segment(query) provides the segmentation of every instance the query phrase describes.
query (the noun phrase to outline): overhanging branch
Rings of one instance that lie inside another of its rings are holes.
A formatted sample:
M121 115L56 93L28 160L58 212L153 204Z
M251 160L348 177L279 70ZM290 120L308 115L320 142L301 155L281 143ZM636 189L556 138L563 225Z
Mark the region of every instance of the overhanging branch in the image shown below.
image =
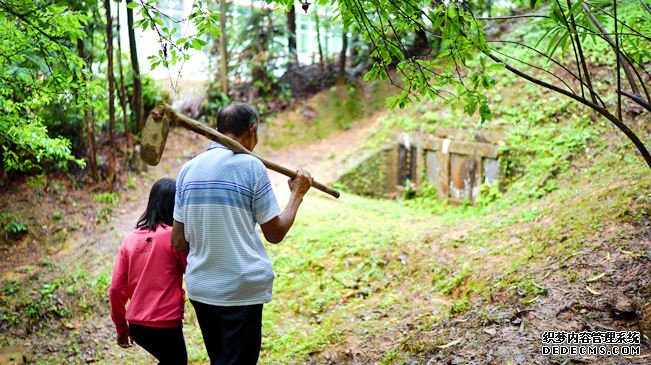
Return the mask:
M490 58L496 62L504 65L507 70L533 83L551 90L569 97L591 108L609 120L614 124L630 139L641 154L650 169L651 169L651 155L637 135L621 120L615 116L606 109L582 97L562 89L524 73L498 58L496 56L486 52L485 54Z

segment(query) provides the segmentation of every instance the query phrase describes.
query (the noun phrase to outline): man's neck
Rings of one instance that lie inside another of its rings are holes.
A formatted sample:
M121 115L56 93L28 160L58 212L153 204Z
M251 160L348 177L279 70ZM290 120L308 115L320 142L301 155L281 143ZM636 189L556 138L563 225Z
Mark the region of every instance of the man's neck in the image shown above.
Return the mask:
M248 150L251 151L250 146L247 145L245 138L236 136L230 133L223 134L239 143Z

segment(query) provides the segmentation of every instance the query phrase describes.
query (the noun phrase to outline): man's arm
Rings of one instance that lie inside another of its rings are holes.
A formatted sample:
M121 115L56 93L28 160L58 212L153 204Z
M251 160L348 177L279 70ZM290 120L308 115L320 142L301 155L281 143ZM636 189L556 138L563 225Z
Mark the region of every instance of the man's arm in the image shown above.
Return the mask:
M291 194L289 201L282 213L269 221L261 225L262 230L266 240L272 243L279 243L282 241L293 224L298 210L304 196L309 189L312 183L312 176L305 170L299 169L296 177L288 182Z
M183 251L189 251L189 245L185 238L184 231L184 224L175 220L173 222L172 239L172 243L174 247L178 250Z

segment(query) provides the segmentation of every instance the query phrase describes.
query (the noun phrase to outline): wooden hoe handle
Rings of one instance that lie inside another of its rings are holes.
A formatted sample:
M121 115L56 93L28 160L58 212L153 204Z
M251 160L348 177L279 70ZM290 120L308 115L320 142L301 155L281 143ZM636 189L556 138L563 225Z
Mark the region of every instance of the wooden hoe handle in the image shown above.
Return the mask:
M186 128L204 136L227 147L236 153L242 153L251 155L257 158L269 169L280 173L293 179L297 176L297 172L275 163L267 160L253 153L247 149L238 142L203 123L194 120L182 114L177 112L168 105L164 104L164 113L170 118L170 122L174 124L181 125ZM311 186L336 198L339 198L340 192L314 180ZM160 108L158 112L163 112Z

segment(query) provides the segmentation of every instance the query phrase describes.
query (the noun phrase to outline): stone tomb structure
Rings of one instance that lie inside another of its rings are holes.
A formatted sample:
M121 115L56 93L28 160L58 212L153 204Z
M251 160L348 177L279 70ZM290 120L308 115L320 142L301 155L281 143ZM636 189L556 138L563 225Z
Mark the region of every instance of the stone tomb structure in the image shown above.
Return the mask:
M490 131L472 132L450 129L439 129L434 135L410 134L400 134L395 144L386 146L359 160L348 171L341 175L338 181L345 189L359 194L383 197L389 197L413 184L418 187L426 181L437 188L439 199L455 204L474 203L479 194L480 185L484 183L489 184L499 183L501 174L499 158L500 142L504 137L503 133Z

